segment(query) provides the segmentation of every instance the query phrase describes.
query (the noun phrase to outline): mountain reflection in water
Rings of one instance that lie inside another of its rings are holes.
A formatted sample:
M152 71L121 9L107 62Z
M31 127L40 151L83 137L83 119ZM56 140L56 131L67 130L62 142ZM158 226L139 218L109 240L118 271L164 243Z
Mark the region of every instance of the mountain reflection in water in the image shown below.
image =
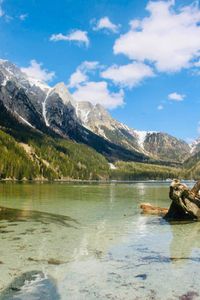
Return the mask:
M195 255L195 249L200 249L200 222L192 222L194 223L170 225L170 227L172 234L172 239L170 245L170 254L171 258L174 262L181 263L183 263L182 264L188 260L192 260L195 261L200 262L200 258L199 255Z
M76 221L76 220L70 217L66 216L49 213L44 212L27 210L19 209L8 208L0 206L0 221L5 220L11 222L25 222L30 220L33 221L40 222L44 224L52 223L68 227L72 227L77 228L76 226L80 223Z

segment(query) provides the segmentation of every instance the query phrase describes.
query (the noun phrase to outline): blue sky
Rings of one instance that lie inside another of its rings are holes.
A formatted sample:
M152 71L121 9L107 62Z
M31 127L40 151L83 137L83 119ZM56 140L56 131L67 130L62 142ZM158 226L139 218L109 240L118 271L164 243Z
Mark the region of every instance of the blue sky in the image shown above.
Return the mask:
M173 1L115 0L61 0L57 1L35 0L0 0L0 58L11 60L30 74L53 85L60 81L64 81L77 100L87 100L94 103L99 102L110 110L113 117L133 128L144 130L153 130L166 132L189 141L197 137L200 133L200 118L199 113L200 97L200 9L198 1L181 0Z

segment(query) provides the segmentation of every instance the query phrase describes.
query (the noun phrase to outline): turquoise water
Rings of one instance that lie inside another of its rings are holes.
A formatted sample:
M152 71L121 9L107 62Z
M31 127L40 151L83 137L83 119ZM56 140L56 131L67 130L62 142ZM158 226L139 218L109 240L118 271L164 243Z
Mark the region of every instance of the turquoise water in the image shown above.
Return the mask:
M76 184L59 183L49 184L23 184L1 183L0 188L0 206L12 209L0 211L0 299L24 299L29 300L44 299L74 299L161 299L200 299L199 277L200 273L200 223L178 224L171 225L157 216L145 216L140 214L139 206L141 202L149 202L154 205L167 207L171 204L168 195L168 183Z

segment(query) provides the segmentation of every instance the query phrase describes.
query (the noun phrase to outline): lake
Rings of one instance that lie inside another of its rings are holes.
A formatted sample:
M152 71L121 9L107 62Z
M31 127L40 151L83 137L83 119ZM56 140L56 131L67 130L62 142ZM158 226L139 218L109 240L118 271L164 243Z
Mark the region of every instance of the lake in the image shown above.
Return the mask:
M141 216L139 206L141 202L149 202L154 205L167 207L171 204L168 195L169 183L138 183L83 184L61 183L21 183L0 183L0 206L9 209L0 211L0 300L22 299L31 300L54 300L61 299L65 300L122 299L200 299L200 294L199 278L200 274L200 223L176 224L171 225L158 216Z

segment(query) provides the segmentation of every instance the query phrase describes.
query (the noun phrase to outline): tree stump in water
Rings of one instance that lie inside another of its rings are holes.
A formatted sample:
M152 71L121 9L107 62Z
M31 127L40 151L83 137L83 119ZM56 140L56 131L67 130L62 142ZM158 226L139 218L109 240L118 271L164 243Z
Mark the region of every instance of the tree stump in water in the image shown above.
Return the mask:
M163 216L167 220L200 220L200 197L199 193L200 189L200 181L197 182L191 190L187 185L181 183L179 179L174 179L170 186L169 196L172 201L169 209L163 208L155 207L148 203L141 204L141 208L143 213L148 214L155 214Z

